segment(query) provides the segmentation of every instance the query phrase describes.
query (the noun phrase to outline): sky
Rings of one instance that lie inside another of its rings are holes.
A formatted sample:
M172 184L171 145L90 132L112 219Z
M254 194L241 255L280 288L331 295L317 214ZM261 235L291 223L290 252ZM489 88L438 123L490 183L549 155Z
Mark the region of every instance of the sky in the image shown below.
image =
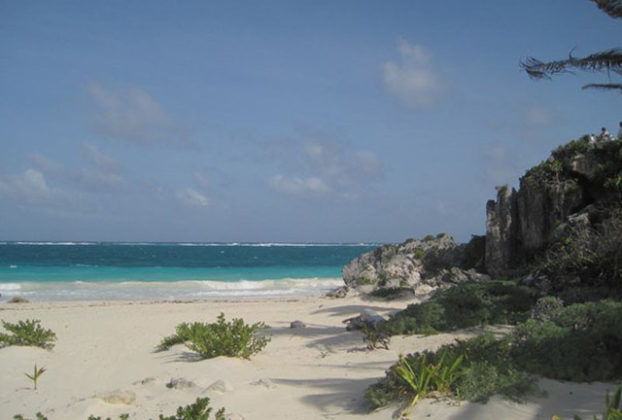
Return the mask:
M579 56L621 45L622 20L612 19L587 0L460 1L293 1L14 1L0 0L0 240L276 242L392 242L446 231L460 242L485 232L485 202L495 197L495 185L515 186L528 168L547 158L552 148L605 126L614 134L622 117L621 93L580 89L587 82L607 82L607 74L563 74L551 80L531 81L518 64L529 55L545 60Z

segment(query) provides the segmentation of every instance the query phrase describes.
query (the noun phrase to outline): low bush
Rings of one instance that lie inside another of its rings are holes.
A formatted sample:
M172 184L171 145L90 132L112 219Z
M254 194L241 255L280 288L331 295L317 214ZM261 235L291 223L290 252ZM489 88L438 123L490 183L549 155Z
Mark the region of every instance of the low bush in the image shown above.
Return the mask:
M473 401L485 401L494 394L500 394L513 399L517 399L535 390L533 377L515 368L510 357L510 347L508 342L496 339L492 334L486 333L465 341L458 340L453 344L443 346L434 352L415 353L401 358L399 362L388 370L385 378L368 388L365 395L368 404L373 409L386 405L396 400L410 399L415 402L419 399L431 395L448 395ZM444 372L438 376L436 372Z
M196 352L203 358L211 358L222 356L248 358L263 349L270 340L270 338L258 335L259 330L269 328L262 322L251 325L245 324L244 320L237 318L229 322L225 321L225 316L222 312L217 318L217 322L208 324L197 322L190 324L184 323L177 325L175 334L164 338L160 344L156 347L156 351L163 351L169 349L172 345L185 343L188 348Z
M40 326L40 320L26 320L13 323L2 321L3 328L9 333L0 333L0 348L13 345L22 346L35 346L50 350L54 347L54 342L56 339L56 334L49 329L45 329Z
M369 293L370 296L383 299L390 300L401 298L408 295L412 296L413 289L408 287L385 287L376 289Z
M417 377L411 380L417 383L425 383L426 373L420 370L420 365L437 362L443 354L447 361L462 357L462 362L455 373L457 378L450 387L450 395L474 401L484 401L496 393L512 399L517 399L535 390L533 374L559 380L582 381L605 381L619 379L622 375L622 303L609 300L576 304L560 308L557 299L545 298L535 305L533 317L519 324L514 331L507 335L499 338L490 333L485 333L468 340L459 340L434 352L416 353L405 357ZM399 375L400 366L405 366L402 358L398 363L388 370L385 378L367 389L366 398L371 408L377 408L396 400L417 397L410 383Z
M403 334L432 334L444 331L450 331L462 328L499 323L515 323L526 319L537 297L534 290L524 286L519 286L512 282L490 281L488 282L467 282L436 293L429 301L410 305L405 309L392 316L383 328L392 335Z
M208 420L212 410L209 406L209 398L205 397L206 398L197 398L196 402L187 406L178 408L176 414L171 416L166 416L160 415L158 420ZM225 420L225 411L223 407L215 413L215 420Z
M555 379L577 381L609 380L622 377L622 328L622 303L613 301L602 301L570 305L560 310L548 321L542 322L535 319L531 319L518 326L509 338L512 344L512 358L520 369Z

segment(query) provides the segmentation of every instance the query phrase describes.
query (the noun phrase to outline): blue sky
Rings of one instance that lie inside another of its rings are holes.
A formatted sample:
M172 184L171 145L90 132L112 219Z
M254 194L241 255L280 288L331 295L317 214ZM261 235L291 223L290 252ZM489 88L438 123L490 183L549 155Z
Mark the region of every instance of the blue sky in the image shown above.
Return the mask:
M396 241L444 231L461 241L485 231L485 202L495 196L495 184L516 185L527 168L544 160L555 146L606 126L614 133L622 116L622 94L579 89L583 83L607 81L604 74L562 75L550 81L531 81L519 68L519 61L527 56L549 59L562 59L573 49L578 56L621 45L622 21L608 17L587 0L455 1L286 1L242 2L0 1L0 240L233 241Z

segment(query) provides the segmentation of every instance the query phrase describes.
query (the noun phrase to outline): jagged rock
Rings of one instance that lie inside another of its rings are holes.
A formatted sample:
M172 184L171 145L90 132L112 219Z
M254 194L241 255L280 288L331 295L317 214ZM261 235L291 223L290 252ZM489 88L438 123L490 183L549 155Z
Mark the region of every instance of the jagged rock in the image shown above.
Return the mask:
M193 382L184 378L172 378L166 385L167 388L169 388L181 390L195 388L197 385Z
M358 316L347 319L342 322L346 324L347 331L358 330L365 328L372 330L377 330L379 326L386 322L386 319L381 316L373 311L368 309L364 309Z
M486 234L485 257L487 272L494 276L501 275L510 264L514 254L515 242L517 227L516 214L517 210L516 197L516 193L515 189L509 190L507 186L497 187L497 198L496 202L491 200L486 204Z
M607 186L607 180L615 179L620 170L619 158L622 151L622 142L615 141L590 144L588 139L584 138L557 148L546 161L530 169L521 179L518 191L509 191L506 187L498 189L497 200L487 202L486 258L485 263L487 273L496 276L511 275L513 270L532 262L550 246L573 230L594 227L610 216L603 209L620 208L620 192Z
M436 236L427 236L422 239L410 239L398 245L384 245L355 259L345 266L342 271L345 284L349 289L364 293L368 293L384 289L396 291L400 289L406 290L419 295L418 288L430 286L436 288L445 287L441 278L445 277L454 284L466 279L478 277L466 273L465 269L474 267L477 263L481 266L484 259L484 242L481 237L474 237L469 244L457 245L451 236L443 233Z
M597 157L593 154L588 154L579 153L569 158L564 160L564 166L574 173L582 176L586 178L591 181L595 180L598 173L598 161Z
M347 286L343 286L338 288L327 293L326 297L339 298L345 298L349 292L349 288Z
M513 240L521 244L518 250L521 254L525 254L528 258L549 243L551 234L558 225L566 220L568 216L580 208L583 201L582 190L577 181L572 179L562 180L551 184L539 182L526 177L521 180L521 186L517 196L518 211L517 222L520 227L519 237ZM518 251L515 246L514 252Z
M116 390L110 392L98 395L98 398L107 403L111 404L115 404L132 405L136 400L136 394L132 391L125 390L125 391L120 390Z
M306 328L306 324L303 322L299 320L297 320L290 323L290 328L293 329Z
M217 380L206 388L207 391L213 391L223 393L228 392L232 392L234 389L232 385L228 382L224 380Z

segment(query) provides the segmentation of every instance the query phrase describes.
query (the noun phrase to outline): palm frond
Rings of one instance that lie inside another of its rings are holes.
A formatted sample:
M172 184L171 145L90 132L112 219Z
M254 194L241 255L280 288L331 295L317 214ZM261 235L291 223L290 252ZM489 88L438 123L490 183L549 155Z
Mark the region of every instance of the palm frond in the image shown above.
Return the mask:
M546 62L537 59L529 56L525 61L521 62L521 67L527 72L529 76L536 79L547 78L555 74L569 72L571 68L587 71L612 71L622 75L622 50L616 48L592 54L582 58L578 58L572 55L572 50L568 59Z
M582 89L592 89L590 88L597 89L601 89L608 90L617 89L621 91L622 91L622 84L608 83L610 84L600 84L593 83L582 86Z
M622 18L622 0L590 0L597 4L598 8L605 12L610 16L614 18Z

